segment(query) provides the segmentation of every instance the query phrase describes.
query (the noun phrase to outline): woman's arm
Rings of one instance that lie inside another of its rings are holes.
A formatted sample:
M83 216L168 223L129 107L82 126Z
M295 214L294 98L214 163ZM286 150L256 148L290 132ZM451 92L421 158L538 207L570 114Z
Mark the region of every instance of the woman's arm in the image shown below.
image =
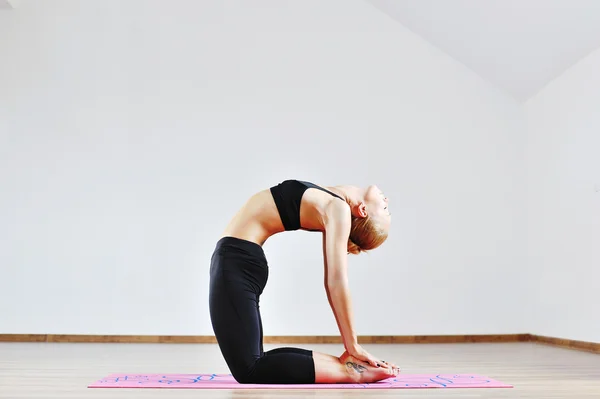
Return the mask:
M347 266L347 245L351 222L350 210L347 205L332 201L327 210L327 218L325 222L324 245L325 279L325 286L329 302L337 322L345 348L349 351L358 345L357 338L354 328L353 314L348 281Z
M336 307L332 298L330 287L336 287L336 283L330 284L330 277L327 259L327 233L323 233L323 248L324 270L324 284L329 304L334 314L339 331L342 335L344 346L346 349L357 344L357 337L352 326L352 315L349 303L350 299L348 294L348 310L350 316L348 320L348 327L345 329L341 323L341 318L336 311ZM344 331L346 330L350 331L349 339L344 339ZM347 284L347 276L345 280Z
M347 250L348 240L351 224L351 216L349 206L333 200L326 211L325 230L323 238L323 245L325 268L325 287L328 299L336 319L346 351L357 359L367 362L378 368L381 362L363 349L358 343L357 336L354 329L354 323L347 270Z

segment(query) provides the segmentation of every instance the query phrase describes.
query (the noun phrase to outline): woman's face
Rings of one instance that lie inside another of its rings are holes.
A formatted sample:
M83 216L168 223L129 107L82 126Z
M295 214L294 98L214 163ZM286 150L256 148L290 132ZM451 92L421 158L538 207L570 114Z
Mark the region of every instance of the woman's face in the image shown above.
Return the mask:
M367 187L365 195L365 203L367 212L371 217L380 222L383 228L388 229L391 222L391 214L389 211L388 204L389 200L379 188L375 185Z

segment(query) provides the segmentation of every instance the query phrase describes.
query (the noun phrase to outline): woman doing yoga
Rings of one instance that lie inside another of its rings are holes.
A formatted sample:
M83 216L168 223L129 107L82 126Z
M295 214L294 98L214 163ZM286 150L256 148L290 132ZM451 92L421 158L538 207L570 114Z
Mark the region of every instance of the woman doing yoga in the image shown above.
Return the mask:
M354 328L347 272L347 256L376 248L386 240L391 221L387 197L374 185L364 188L343 185L325 188L306 181L287 180L270 188L254 194L233 217L217 243L211 259L209 304L212 326L222 354L234 378L240 383L282 384L347 383L369 383L395 376L399 373L397 366L375 358L359 345ZM268 238L278 233L300 229L310 231L322 232L325 289L343 341L345 352L339 357L302 349L285 347L267 351L263 351L263 331L258 302L268 279L268 264L262 247Z

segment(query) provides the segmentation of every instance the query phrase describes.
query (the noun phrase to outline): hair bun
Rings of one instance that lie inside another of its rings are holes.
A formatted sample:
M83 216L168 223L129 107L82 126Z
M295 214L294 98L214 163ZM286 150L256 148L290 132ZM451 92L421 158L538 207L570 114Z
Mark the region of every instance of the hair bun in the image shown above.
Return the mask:
M361 248L355 243L350 239L348 241L348 253L356 255L361 254L359 253L363 252Z

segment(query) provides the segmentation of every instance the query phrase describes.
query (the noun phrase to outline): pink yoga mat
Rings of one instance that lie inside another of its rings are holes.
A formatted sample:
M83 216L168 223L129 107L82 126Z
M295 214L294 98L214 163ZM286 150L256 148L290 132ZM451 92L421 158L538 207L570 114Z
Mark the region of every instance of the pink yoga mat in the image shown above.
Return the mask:
M306 385L242 384L237 383L230 374L112 374L91 384L87 388L158 388L209 389L337 389L359 389L363 388L378 389L450 388L512 388L512 386L480 375L462 374L404 374L375 383L365 384L312 384Z

